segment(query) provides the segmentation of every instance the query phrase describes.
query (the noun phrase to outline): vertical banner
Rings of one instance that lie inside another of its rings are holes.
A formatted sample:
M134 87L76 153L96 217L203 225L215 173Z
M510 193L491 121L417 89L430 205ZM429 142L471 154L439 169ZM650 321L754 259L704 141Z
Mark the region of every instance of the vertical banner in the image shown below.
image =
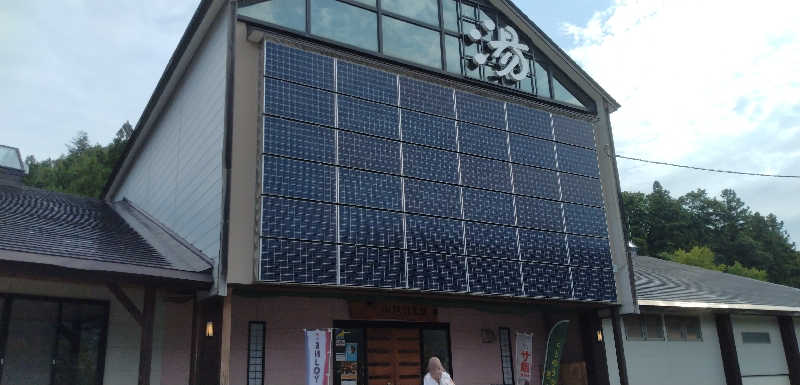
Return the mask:
M532 351L533 343L532 338L533 338L532 334L516 332L516 339L515 351L516 375L516 385L530 385L532 380L532 364L533 360Z
M570 320L563 320L556 323L552 328L548 336L543 373L542 385L558 385L562 354L565 344Z
M331 333L330 329L324 329L320 330L305 330L307 366L307 385L330 385L329 375L331 348Z

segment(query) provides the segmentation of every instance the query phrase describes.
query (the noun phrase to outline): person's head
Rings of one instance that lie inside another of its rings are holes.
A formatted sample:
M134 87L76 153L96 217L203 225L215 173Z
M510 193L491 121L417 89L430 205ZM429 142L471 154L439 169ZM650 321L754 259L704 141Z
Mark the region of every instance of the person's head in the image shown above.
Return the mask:
M434 356L435 357L431 357L428 363L427 370L431 377L437 381L439 381L444 370L443 366L439 358Z

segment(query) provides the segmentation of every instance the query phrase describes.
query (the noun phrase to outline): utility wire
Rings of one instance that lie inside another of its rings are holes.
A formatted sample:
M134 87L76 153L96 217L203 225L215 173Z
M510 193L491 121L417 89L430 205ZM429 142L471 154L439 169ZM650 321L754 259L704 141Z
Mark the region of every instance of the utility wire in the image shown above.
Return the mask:
M745 172L728 170L723 170L706 168L663 162L631 157L616 154L617 159L618 158L653 164L675 167L711 172L732 174L767 177L784 178L793 178L800 179L800 175L789 175L769 174Z

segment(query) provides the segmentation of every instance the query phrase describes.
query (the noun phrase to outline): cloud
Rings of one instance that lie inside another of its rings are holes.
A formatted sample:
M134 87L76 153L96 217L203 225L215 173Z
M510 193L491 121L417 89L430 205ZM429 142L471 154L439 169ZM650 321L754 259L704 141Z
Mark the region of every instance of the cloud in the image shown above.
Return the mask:
M611 116L617 152L624 155L711 168L739 170L763 173L800 174L800 74L800 24L796 20L800 3L768 0L755 3L718 1L665 0L661 1L618 0L609 9L596 13L585 25L563 24L563 32L573 36L575 47L568 52L578 62L621 103L622 108ZM790 234L800 237L800 205L796 204L800 180L750 177L692 171L620 160L620 175L623 189L649 192L653 180L660 180L675 196L700 187L717 194L724 188L734 188L755 211L772 212L785 221Z

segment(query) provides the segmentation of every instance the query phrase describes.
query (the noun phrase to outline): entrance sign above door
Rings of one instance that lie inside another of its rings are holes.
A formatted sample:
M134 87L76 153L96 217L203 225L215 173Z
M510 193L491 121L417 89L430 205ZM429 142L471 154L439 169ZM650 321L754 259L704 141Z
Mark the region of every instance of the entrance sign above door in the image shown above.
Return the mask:
M436 308L427 305L391 302L374 302L352 301L349 304L350 315L351 319L364 320L393 320L413 322L437 322L438 313Z
M498 29L499 40L490 40L496 28L495 24L490 18L482 21L468 32L465 37L470 42L484 45L483 53L476 54L471 58L471 63L476 66L489 65L495 68L497 77L503 78L513 83L518 82L526 78L530 70L528 60L523 56L523 52L528 52L529 48L526 44L520 43L518 34L510 25Z

